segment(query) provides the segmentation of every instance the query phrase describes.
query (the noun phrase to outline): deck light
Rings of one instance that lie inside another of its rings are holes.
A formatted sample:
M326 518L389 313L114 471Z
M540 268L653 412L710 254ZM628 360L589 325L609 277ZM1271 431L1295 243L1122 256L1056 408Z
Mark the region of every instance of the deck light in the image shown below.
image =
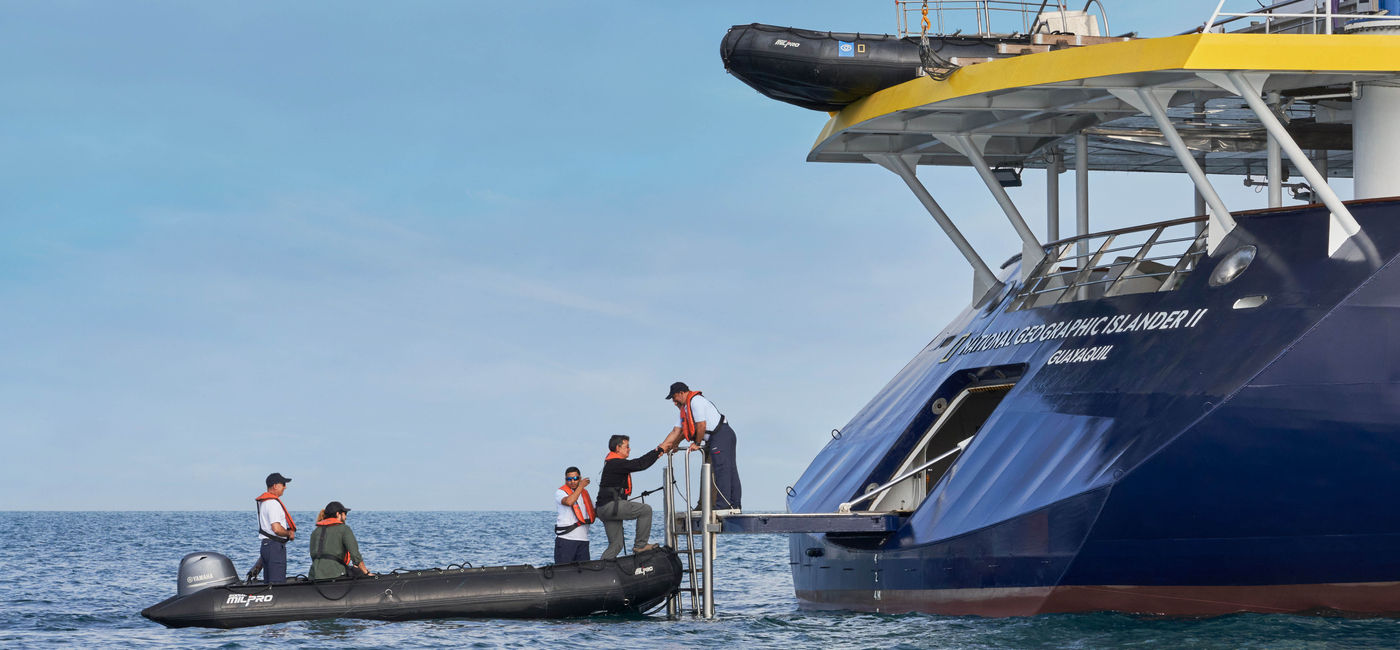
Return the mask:
M1002 187L1018 187L1022 186L1021 175L1021 170L1007 167L999 167L992 170L994 177Z
M1220 262L1210 276L1208 283L1210 287L1218 287L1230 283L1246 270L1255 258L1257 250L1254 245L1246 245L1234 250Z

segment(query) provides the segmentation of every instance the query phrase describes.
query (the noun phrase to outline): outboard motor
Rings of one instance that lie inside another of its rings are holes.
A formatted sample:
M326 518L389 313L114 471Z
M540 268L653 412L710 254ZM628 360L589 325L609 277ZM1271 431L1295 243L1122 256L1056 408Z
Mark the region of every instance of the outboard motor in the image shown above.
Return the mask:
M238 582L237 575L233 562L227 557L221 554L212 552L196 552L184 556L180 563L178 574L177 595L182 596L207 588L226 585Z

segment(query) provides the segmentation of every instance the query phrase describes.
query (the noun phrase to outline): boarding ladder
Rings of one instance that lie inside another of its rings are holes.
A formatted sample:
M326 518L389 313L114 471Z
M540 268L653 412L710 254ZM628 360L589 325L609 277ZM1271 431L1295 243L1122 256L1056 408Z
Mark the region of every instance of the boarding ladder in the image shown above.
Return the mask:
M674 454L668 454L664 477L665 538L668 545L677 551L684 564L684 581L679 591L667 600L667 614L674 618L680 614L683 596L689 596L689 609L693 615L713 620L715 612L713 590L715 546L721 527L713 512L712 492L713 484L712 468L694 446L684 452L684 484L677 484L675 480ZM692 497L692 452L702 457L699 469L699 518L691 510L696 501ZM681 509L677 509L677 497L680 497Z

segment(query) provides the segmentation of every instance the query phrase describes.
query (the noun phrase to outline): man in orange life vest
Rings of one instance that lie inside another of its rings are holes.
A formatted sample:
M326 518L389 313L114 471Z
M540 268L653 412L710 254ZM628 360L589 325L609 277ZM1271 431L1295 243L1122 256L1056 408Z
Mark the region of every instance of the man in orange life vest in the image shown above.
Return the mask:
M605 458L605 463L600 476L600 493L597 510L599 519L603 521L609 544L601 557L605 559L615 558L622 550L624 543L623 521L630 519L636 519L633 552L641 552L657 547L648 543L652 520L652 508L644 503L635 503L628 500L632 492L631 473L649 468L667 448L660 446L635 459L628 459L630 452L630 440L628 436L612 435L608 444L610 451Z
M554 564L590 561L589 529L596 517L593 502L586 489L590 482L589 478L582 478L579 468L570 466L566 469L564 483L555 493L555 500L558 507L555 530L555 537Z
M291 479L275 472L266 477L267 491L255 499L257 506L259 533L261 537L260 562L266 572L264 577L266 583L280 583L286 581L286 569L287 565L285 544L295 538L296 526L288 510L280 499Z
M673 449L678 446L682 437L689 442L692 449L699 448L704 443L705 462L711 464L714 486L712 505L717 512L739 513L741 506L742 490L735 457L737 441L735 432L715 406L698 391L691 391L684 382L674 382L668 390L667 397L680 411L680 424L673 428L663 444Z

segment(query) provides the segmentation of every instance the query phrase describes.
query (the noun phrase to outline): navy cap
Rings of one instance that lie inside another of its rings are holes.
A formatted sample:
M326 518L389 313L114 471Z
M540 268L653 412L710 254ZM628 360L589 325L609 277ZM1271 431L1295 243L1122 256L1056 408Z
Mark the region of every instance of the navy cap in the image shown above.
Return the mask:
M686 383L677 381L671 384L669 391L665 398L665 399L670 400L672 396L679 392L687 392L690 390Z
M275 472L268 475L266 479L266 486L269 488L279 483L284 484L290 483L291 479L280 474L280 473Z

